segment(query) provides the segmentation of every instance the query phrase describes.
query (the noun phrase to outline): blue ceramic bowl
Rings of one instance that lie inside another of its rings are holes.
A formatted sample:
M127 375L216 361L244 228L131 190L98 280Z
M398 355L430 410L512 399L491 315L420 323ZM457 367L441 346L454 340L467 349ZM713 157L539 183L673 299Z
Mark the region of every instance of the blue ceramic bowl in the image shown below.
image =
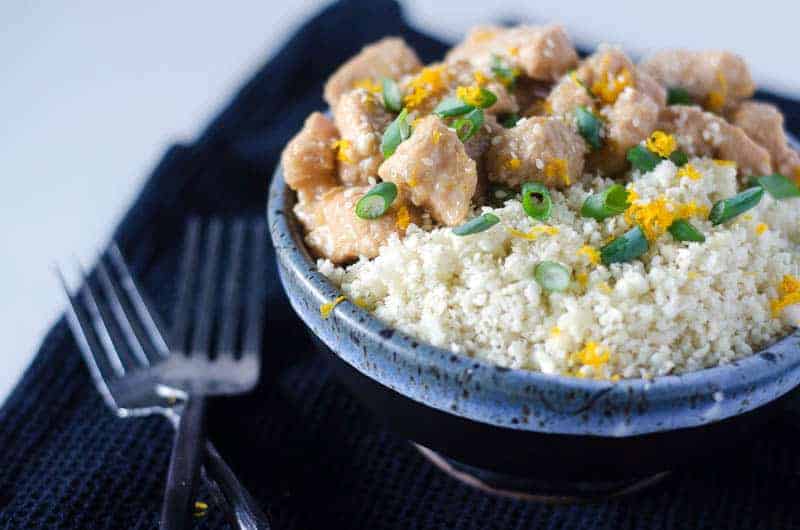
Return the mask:
M335 365L357 395L400 433L462 463L499 472L522 475L537 474L596 478L614 474L637 474L657 472L732 445L755 433L783 400L800 382L800 333L794 333L751 356L726 365L682 375L610 382L580 379L505 368L429 345L390 327L348 300L336 306L328 319L321 318L320 306L341 294L318 270L303 243L302 229L293 217L294 194L285 184L280 166L271 183L268 207L269 226L276 251L280 276L294 310L331 353Z

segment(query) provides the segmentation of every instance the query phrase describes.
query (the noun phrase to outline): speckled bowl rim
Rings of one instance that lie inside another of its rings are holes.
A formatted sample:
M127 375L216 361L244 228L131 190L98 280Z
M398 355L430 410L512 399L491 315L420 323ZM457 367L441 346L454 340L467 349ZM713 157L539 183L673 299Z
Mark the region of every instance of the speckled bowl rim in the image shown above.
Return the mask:
M651 379L625 379L615 383L506 368L430 345L398 330L394 330L365 310L346 300L336 306L328 319L321 319L318 306L340 296L340 290L318 271L303 242L301 229L292 212L295 197L286 185L279 164L270 185L267 215L282 281L293 307L312 331L340 358L369 377L409 398L448 413L496 426L528 431L591 436L624 437L683 428L697 427L747 412L775 400L800 384L800 330L747 357L716 367L679 375L662 376ZM418 377L409 375L415 366Z

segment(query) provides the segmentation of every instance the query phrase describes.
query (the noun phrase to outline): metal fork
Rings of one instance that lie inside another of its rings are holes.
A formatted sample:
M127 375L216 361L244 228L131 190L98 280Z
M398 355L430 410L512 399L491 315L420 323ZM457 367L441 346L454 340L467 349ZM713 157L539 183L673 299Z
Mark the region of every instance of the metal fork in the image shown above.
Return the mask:
M245 225L240 222L234 223L230 231L230 242L221 303L217 302L218 278L224 255L221 249L224 225L217 218L208 225L204 256L200 251L201 224L197 221L189 222L185 243L181 282L170 344L173 353L160 366L160 380L169 387L181 389L187 393L184 412L179 423L173 447L160 526L166 530L178 530L186 527L201 459L201 443L204 439L203 421L206 396L239 394L250 391L257 382L260 369L260 349L263 326L263 307L260 297L262 289L259 284L263 276L262 252L256 252L247 272L249 279L246 286L239 285L245 244ZM239 310L239 297L247 289L243 316ZM260 248L267 235L262 231L254 244ZM199 292L195 287L200 264Z
M168 362L173 358L159 326L144 301L117 246L112 244L111 249L99 259L95 275L89 275L81 269L81 286L73 292L60 269L58 273L69 301L67 317L93 381L107 405L121 418L162 414L178 429L191 401L191 383L183 388L175 384L183 382L181 363ZM230 264L236 263L235 271L228 270L224 304L233 314L238 301L237 284L248 231L251 235L250 288L246 312L247 352L257 351L263 314L258 306L259 280L264 258L265 228L262 222L251 228L240 222L235 224ZM219 503L229 505L232 510L228 514L234 526L245 529L269 529L266 517L223 460L211 443L205 442L205 469L212 480L208 481L212 494ZM258 379L259 364L249 352L244 363L237 367L247 366L249 373L245 375L237 371L238 388L251 388ZM200 222L193 221L187 231L187 241L194 239L192 253L196 250ZM233 336L238 321L225 319L223 337ZM197 406L189 423L197 421ZM233 390L233 385L222 385L222 390ZM184 291L190 283L183 281ZM222 226L218 221L211 226ZM189 259L184 259L184 270ZM221 234L221 228L213 229ZM182 291L181 301L186 299ZM189 512L187 505L184 516Z

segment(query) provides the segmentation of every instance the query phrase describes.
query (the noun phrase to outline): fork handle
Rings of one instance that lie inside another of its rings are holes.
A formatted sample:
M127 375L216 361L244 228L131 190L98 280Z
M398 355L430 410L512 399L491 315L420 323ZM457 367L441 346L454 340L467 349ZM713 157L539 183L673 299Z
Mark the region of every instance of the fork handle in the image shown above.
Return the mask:
M240 530L271 530L267 517L263 512L256 501L239 481L236 476L217 451L209 440L206 444L205 468L209 476L219 487L226 503L230 508L232 525Z
M160 525L161 530L184 530L189 527L198 478L203 455L205 398L189 396L182 411L173 442L164 500L162 506Z

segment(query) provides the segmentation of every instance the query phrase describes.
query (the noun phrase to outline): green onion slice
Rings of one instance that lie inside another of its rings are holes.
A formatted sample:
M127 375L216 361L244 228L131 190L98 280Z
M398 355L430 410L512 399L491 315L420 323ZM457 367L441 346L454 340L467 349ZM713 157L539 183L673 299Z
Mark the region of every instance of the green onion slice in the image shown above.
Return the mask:
M564 291L569 285L571 276L569 270L559 263L551 261L544 261L537 264L534 268L534 276L538 284L546 291Z
M676 150L671 154L669 158L676 166L680 167L688 163L689 159L688 155L684 151Z
M660 163L661 159L642 145L637 145L627 151L627 160L632 164L634 168L643 172L647 172L651 171Z
M491 70L496 77L507 87L512 90L519 74L514 69L506 65L498 55L492 55Z
M602 141L600 134L602 124L600 120L597 116L584 106L579 106L575 111L575 117L577 126L579 132L590 146L594 149L600 149L602 146Z
M466 142L470 138L484 125L484 114L482 109L475 108L464 116L459 118L453 123L453 127L457 133L462 142Z
M501 117L500 121L501 125L505 128L513 128L521 118L517 113L511 113Z
M756 206L760 202L765 190L761 187L752 187L732 197L716 202L713 206L709 214L709 220L715 225L721 224L732 219Z
M387 78L382 78L382 90L384 107L388 110L394 112L400 112L402 108L402 94L398 85L394 80Z
M527 182L522 185L521 190L523 209L529 217L542 221L548 220L552 207L552 200L550 192L543 184L536 182Z
M357 216L363 219L375 219L385 214L388 210L396 198L397 194L397 186L391 182L381 182L375 186L356 202L355 212Z
M454 96L446 98L439 103L433 111L434 114L442 118L458 116L465 114L473 110L476 107L465 103L460 99Z
M631 205L628 201L629 192L626 188L619 184L614 184L599 193L590 195L584 202L581 208L581 216L593 218L599 221L622 213Z
M407 119L407 109L403 109L394 121L389 125L384 133L381 144L381 150L384 158L389 158L401 143L410 137L411 129Z
M764 176L757 178L757 183L769 193L774 199L778 200L800 196L800 190L794 182L781 174L775 173L775 174Z
M679 241L704 242L706 237L695 227L685 219L677 219L668 228L668 230L675 239Z
M480 88L480 94L478 102L478 108L486 109L490 107L495 104L497 100L497 96L493 92L489 90L484 88Z
M667 94L667 105L691 105L694 103L689 93L686 89L679 87L673 87L668 89Z
M485 213L480 216L474 218L459 226L452 229L453 233L459 236L463 236L475 234L486 230L499 223L500 219L495 215L491 213Z
M637 226L604 246L600 249L601 259L604 264L619 263L632 261L647 252L649 245L645 236L641 228Z

